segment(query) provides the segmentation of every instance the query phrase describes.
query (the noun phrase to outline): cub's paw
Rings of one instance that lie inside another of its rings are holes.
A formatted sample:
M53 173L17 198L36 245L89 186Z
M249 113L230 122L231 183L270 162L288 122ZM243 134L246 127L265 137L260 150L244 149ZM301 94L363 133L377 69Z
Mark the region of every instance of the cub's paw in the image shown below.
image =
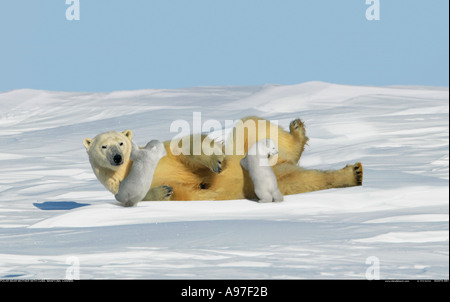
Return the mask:
M173 193L173 188L170 186L160 186L157 188L162 188L160 189L161 193L161 196L164 195L162 200L169 200Z
M209 156L205 164L210 170L216 173L221 173L221 172L223 169L223 165L225 157L226 156L220 155L216 155L212 154L214 155Z
M169 186L165 185L161 186L160 187L162 192L160 193L163 194L164 194L164 199L167 200L172 196L173 192L173 188Z
M273 201L276 202L280 202L284 201L284 198L282 194L278 189L277 191L273 193Z
M215 168L216 169L213 169L214 172L219 173L222 171L222 162L221 160L217 160L217 164Z
M173 193L173 188L171 187L166 185L162 185L162 186L155 187L149 190L149 191L145 197L144 200L149 201L169 201Z
M137 205L137 202L128 201L126 202L122 202L121 204L125 207L132 207Z

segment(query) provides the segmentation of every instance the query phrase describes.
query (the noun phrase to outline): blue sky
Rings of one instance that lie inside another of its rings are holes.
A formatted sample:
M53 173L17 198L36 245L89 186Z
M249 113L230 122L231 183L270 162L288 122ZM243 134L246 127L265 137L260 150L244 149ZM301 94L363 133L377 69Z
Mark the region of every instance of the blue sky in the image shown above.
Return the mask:
M380 21L368 21L364 15L368 6L364 0L101 0L80 0L80 21L67 21L65 15L67 7L65 0L0 0L0 91L23 88L74 91L106 91L157 88L175 88L197 86L231 85L294 84L309 81L321 81L357 85L416 85L449 86L449 0L380 0Z

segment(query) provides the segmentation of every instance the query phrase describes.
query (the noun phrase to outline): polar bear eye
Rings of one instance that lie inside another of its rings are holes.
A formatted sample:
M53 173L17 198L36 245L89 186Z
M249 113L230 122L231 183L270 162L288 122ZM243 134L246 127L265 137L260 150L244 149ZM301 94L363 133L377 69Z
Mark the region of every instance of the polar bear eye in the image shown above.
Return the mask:
M121 142L120 141L119 146L123 146L123 142Z
M106 145L102 145L101 147L102 149L106 149L108 147Z

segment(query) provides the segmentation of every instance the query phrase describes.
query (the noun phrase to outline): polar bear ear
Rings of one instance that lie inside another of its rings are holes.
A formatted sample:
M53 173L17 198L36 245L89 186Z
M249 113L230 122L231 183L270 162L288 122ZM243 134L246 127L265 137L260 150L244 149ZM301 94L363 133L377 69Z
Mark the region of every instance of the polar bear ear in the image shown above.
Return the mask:
M85 138L83 141L84 147L85 145L86 150L89 150L90 147L92 142L92 139L88 138Z
M123 134L131 141L133 134L134 133L130 130L126 130L121 133Z

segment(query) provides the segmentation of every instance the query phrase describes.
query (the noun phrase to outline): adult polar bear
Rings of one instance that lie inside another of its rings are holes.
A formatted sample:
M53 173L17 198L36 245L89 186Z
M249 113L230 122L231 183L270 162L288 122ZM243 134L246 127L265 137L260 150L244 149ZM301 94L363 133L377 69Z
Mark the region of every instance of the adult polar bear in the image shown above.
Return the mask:
M186 155L171 151L171 141L163 142L167 155L160 159L155 171L151 187L143 200L147 201L158 200L202 200L255 199L254 187L248 173L240 166L240 161L256 141L261 139L259 135L259 127L266 126L263 133L270 133L271 123L257 117L247 117L237 124L241 126L252 120L256 126L256 131L252 132L237 128L233 129L231 139L236 140L243 139L244 152L234 152L231 156L227 153L207 155ZM277 178L279 189L283 195L295 194L325 189L346 187L362 185L363 171L361 163L347 166L339 170L307 170L297 166L308 139L305 134L304 124L297 118L290 123L289 133L276 125L278 136L277 147L279 152L277 162L272 168ZM86 138L83 142L87 150L92 168L99 181L113 194L118 194L120 184L127 176L133 163L130 159L130 155L132 147L132 130L121 132L113 131L100 134L93 139ZM216 149L224 150L223 146L219 143L210 141ZM202 136L201 140L208 140L207 136ZM244 137L237 137L240 132Z

